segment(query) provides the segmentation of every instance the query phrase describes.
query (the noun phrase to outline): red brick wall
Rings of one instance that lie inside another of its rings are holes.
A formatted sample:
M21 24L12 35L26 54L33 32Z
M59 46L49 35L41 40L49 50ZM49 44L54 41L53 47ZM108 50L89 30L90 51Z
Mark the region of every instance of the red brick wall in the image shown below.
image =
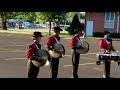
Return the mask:
M104 12L91 12L91 13L90 12L86 12L86 20L92 20L93 21L93 32L103 32L104 31L104 18L105 16L104 16ZM115 21L114 21L114 32L117 32L117 20L118 20L118 16L117 13L115 13ZM120 32L120 24L119 24L119 32ZM120 22L119 22L120 23Z
M95 12L89 13L90 12L86 13L86 22L88 20L92 20L93 22L93 32L103 32L104 30L104 12Z

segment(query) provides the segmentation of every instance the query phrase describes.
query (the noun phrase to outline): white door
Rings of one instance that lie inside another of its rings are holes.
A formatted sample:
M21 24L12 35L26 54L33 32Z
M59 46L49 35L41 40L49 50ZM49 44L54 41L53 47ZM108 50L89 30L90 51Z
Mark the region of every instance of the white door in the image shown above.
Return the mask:
M86 36L93 36L93 21L86 21Z

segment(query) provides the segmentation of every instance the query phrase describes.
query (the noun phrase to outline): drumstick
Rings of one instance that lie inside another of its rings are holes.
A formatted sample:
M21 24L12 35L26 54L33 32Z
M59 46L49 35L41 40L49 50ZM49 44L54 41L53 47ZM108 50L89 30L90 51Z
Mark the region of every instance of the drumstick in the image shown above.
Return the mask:
M117 50L115 51L111 51L114 52L120 52Z
M119 52L117 49L116 52Z

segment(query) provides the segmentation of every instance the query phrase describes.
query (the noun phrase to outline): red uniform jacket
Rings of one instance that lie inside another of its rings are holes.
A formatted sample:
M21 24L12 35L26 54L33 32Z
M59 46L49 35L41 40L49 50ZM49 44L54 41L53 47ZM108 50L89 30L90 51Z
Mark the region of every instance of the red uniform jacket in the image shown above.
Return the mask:
M71 47L75 46L78 41L79 40L75 37L78 37L76 36L72 38L70 42L70 47Z
M49 46L50 45L51 46L56 43L56 39L54 38L54 34L53 36L49 37L45 44L45 46Z
M29 45L26 55L27 60L28 59L36 52L37 48L35 44L34 43L31 45Z
M112 42L109 43L108 44L104 38L101 38L99 43L99 47L100 49L104 49L105 47L105 49L110 51L110 50L112 46Z

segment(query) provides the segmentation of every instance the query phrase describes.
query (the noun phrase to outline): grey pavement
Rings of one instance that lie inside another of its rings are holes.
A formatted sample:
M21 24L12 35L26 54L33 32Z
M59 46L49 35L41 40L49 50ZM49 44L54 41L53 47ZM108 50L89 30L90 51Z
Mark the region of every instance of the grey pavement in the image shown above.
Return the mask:
M28 45L32 43L32 40L31 35L14 34L6 33L0 33L0 78L27 78L27 60L25 57L25 55L27 51ZM101 53L98 47L99 45L99 40L97 39L82 39L85 40L89 43L90 47L90 49L88 53L86 54L82 54L80 58L78 73L79 77L82 78L102 78L103 70L103 65L96 65L96 54L97 54ZM70 40L70 38L61 38L61 42L64 46L66 50L66 54L65 57L60 59L59 67L58 78L71 78L72 76L72 65L70 48L69 44ZM117 65L117 62L112 62L111 65L111 77L118 78L120 78L120 66ZM40 67L40 71L38 77L39 78L50 78L50 70L49 66L42 66L44 67ZM113 41L113 44L116 49L120 51L120 49L119 44L120 46L120 41ZM46 39L47 41L48 36L47 36L42 39L42 48L46 48L44 46Z

